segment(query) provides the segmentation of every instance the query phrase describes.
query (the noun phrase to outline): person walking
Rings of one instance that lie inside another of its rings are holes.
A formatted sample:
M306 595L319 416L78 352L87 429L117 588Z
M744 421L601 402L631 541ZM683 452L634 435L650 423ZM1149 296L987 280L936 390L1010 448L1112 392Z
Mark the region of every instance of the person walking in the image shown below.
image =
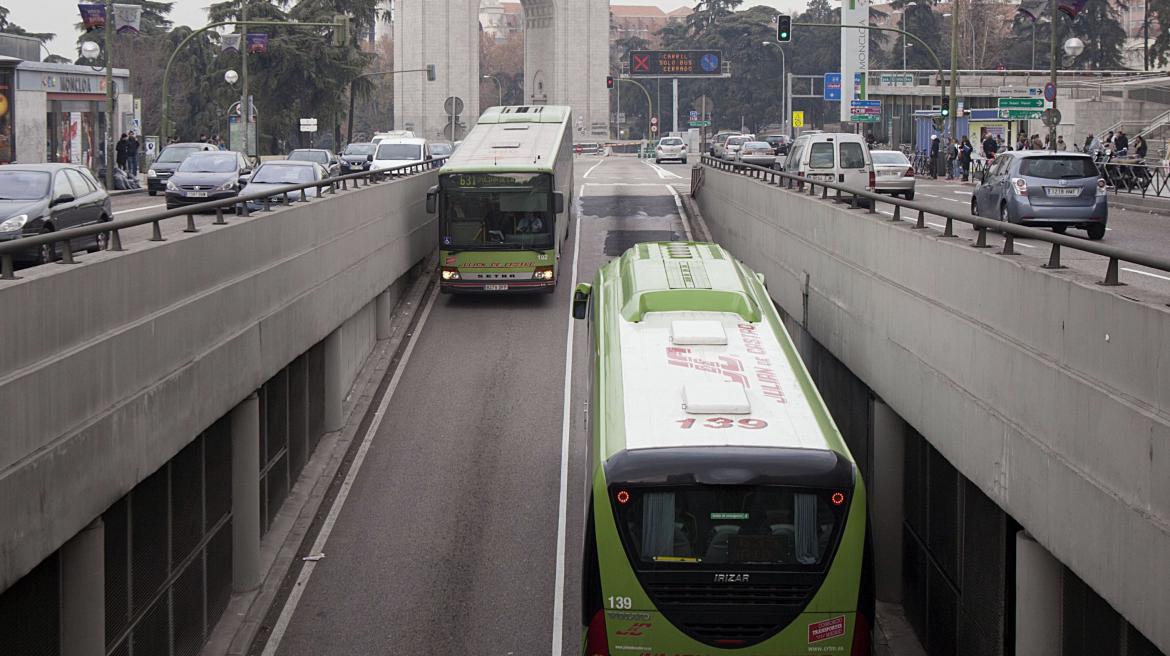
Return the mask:
M999 144L991 134L988 134L982 143L983 155L988 161L993 160L996 153L998 152Z
M972 159L973 147L968 137L964 136L959 148L959 161L962 177L961 182L969 182L971 163Z
M1128 154L1129 143L1128 138L1123 131L1119 131L1115 137L1115 147L1116 151L1119 156L1124 156Z
M126 155L127 135L126 133L122 133L119 140L116 144L115 148L116 156L116 164L119 169L125 170L126 164Z
M1146 140L1140 135L1135 137L1133 144L1135 156L1139 159L1144 160L1148 153L1148 146Z
M1035 150L1044 150L1044 145L1040 138L1038 134L1034 134L1031 138L1030 145L1030 149Z
M937 179L939 158L939 151L940 145L938 135L932 134L930 138L929 156L930 168L930 179Z
M134 132L130 131L128 135L125 149L126 157L126 167L127 175L136 180L139 174L138 155L140 145Z
M957 160L958 154L956 140L952 137L948 137L948 142L946 148L946 180L952 180L956 177L955 173L957 169Z

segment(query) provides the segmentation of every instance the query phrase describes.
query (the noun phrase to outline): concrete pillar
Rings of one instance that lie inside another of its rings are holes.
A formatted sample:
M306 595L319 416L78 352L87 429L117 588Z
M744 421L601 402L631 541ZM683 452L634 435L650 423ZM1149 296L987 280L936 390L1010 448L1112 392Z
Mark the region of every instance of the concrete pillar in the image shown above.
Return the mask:
M902 550L903 498L905 423L885 402L873 399L873 467L869 486L872 508L873 534L875 554L875 592L879 600L892 603L902 603Z
M324 348L324 432L330 432L340 430L343 424L343 403L345 391L345 386L343 382L342 349L341 327L338 327L326 337Z
M105 620L104 525L100 516L60 548L61 581L61 655L66 656L103 656L105 648Z
M1015 627L1015 655L1020 656L1046 656L1059 650L1062 640L1062 564L1022 529L1016 534Z
M260 460L260 405L257 393L253 393L231 410L230 416L232 447L232 475L233 591L246 592L256 588L261 584L260 557L260 489L259 482Z
M393 296L389 287L376 297L376 305L375 309L376 317L376 336L378 340L388 339L391 335L391 320L393 305Z

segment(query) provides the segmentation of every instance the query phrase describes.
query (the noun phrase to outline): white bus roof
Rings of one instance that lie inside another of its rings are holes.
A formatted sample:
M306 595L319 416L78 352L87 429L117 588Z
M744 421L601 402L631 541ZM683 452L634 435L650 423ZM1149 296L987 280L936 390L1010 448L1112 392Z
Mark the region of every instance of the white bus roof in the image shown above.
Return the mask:
M556 106L489 107L458 148L447 160L439 173L499 171L517 171L551 172L557 159L558 152L567 137L570 113L568 107Z

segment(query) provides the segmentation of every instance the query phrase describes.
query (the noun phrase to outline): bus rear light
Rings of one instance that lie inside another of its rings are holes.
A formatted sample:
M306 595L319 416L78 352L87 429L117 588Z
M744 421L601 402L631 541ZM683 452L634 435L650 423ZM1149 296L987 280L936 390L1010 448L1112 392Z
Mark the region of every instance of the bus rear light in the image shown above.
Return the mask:
M453 267L441 267L441 276L444 281L451 280L460 280L460 275L457 269Z
M606 632L606 627L604 614L604 610L598 610L593 616L587 629L585 655L588 656L609 656L608 640Z
M551 266L540 266L535 269L533 276L534 280L543 280L550 281L554 278L553 267Z
M623 505L629 502L630 498L629 492L625 490L620 490L616 495L616 499L618 503Z
M831 500L832 504L836 506L840 506L844 504L846 499L845 494L839 491L835 492L831 495Z

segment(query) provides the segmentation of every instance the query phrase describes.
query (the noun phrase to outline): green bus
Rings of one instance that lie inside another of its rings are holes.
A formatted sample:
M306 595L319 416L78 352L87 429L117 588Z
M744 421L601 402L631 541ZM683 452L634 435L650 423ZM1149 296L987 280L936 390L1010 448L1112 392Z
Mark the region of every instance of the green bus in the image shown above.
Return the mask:
M492 107L485 111L471 131L439 171L439 183L427 193L427 211L437 212L440 237L440 290L444 293L523 292L554 292L560 274L559 259L568 234L573 195L572 121L570 107L540 105Z
M768 296L763 280L718 245L705 243L641 243L599 269L592 284L580 283L574 293L573 316L588 321L591 362L587 417L591 437L583 561L582 654L602 654L650 656L869 654L874 616L871 555L865 488L859 471Z

